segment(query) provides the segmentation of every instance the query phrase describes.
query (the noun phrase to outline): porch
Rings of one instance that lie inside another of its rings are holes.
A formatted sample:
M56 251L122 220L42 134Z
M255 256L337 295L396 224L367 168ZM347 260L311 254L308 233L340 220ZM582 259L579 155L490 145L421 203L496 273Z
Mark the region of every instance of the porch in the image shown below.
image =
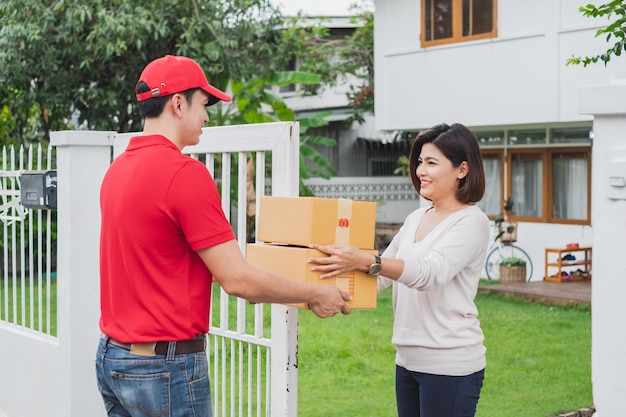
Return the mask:
M582 280L562 283L543 281L535 281L518 283L502 284L487 284L479 286L479 291L484 291L492 293L505 294L513 295L536 301L552 304L566 304L571 306L575 306L585 304L591 304L591 280Z

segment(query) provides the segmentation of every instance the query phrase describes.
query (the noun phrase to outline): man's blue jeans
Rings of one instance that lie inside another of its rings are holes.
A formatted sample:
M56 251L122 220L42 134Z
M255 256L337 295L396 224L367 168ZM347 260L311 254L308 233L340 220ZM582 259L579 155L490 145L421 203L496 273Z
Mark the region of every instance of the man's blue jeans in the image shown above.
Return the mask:
M102 395L108 416L113 417L212 417L212 409L207 357L206 353L202 352L176 355L170 351L167 355L145 356L132 355L128 350L106 343L106 336L102 336L99 342L96 358L96 371L98 387Z

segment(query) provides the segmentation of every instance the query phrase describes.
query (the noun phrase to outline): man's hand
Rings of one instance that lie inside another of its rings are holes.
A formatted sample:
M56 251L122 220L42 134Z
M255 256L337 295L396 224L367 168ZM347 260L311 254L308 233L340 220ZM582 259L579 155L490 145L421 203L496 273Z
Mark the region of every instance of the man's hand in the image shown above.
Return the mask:
M314 299L314 301L309 303L309 305L314 314L321 318L325 318L333 316L340 311L345 315L349 314L351 310L345 301L350 301L352 297L336 287L328 285L319 285L319 290Z

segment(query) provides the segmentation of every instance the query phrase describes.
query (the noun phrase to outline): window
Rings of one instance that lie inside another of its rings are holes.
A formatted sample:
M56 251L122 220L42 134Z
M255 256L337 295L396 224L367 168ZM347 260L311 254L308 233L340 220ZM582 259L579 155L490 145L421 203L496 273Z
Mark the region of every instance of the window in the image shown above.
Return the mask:
M494 216L502 211L503 193L503 182L502 184L504 166L503 162L503 151L483 152L483 163L485 174L485 193L482 200L476 204L489 216Z
M481 147L492 146L498 146L502 147L504 144L505 131L498 130L496 131L486 131L474 132L477 139Z
M559 128L551 129L550 133L550 143L557 144L565 144L563 143L571 144L575 143L588 144L591 139L592 139L593 135L589 128L577 127L575 128Z
M496 37L496 0L422 0L422 47L480 39Z
M510 195L513 201L512 215L525 218L540 218L544 215L542 211L543 205L543 157L542 153L513 152L510 156Z
M508 137L508 145L512 146L531 145L544 145L548 142L546 141L547 135L546 129L521 129L517 130L510 130Z
M496 131L479 131L475 133L481 148L486 180L485 197L477 204L491 217L503 211L504 198L511 197L514 203L512 213L514 220L537 222L590 225L591 218L591 143L592 133L589 125L579 127L518 129Z
M296 92L297 88L296 84L288 84L279 87L279 93L284 96L292 95ZM296 71L297 69L297 61L296 57L292 57L287 65L286 71Z
M590 203L589 192L590 194L589 162L590 156L588 150L575 150L568 152L553 152L551 155L552 175L551 182L551 191L552 207L551 218L556 221L563 220L579 220L586 221L588 217Z

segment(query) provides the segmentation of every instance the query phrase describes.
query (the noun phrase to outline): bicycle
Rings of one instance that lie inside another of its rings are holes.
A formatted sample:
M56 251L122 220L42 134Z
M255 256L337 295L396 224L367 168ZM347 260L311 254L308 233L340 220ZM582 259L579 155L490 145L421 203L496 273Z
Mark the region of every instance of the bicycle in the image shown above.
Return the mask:
M491 227L492 242L489 248L485 263L485 269L488 280L500 280L500 265L504 259L512 258L518 261L526 263L526 281L530 281L532 277L533 269L532 261L529 255L521 248L513 244L517 239L517 223L509 222L509 214L513 206L513 201L509 198L505 201L504 212L494 217Z

